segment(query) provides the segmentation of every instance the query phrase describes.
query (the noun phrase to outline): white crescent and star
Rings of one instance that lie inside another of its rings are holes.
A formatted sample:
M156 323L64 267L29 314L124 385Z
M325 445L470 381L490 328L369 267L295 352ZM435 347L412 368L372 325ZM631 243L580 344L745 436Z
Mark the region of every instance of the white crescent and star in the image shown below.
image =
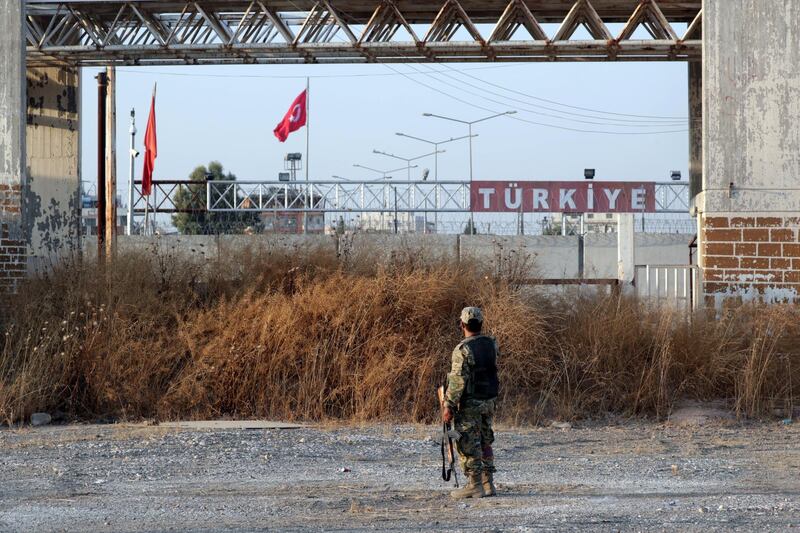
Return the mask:
M295 106L293 107L291 115L289 120L291 124L292 123L298 122L302 113L302 108L300 104L295 104Z

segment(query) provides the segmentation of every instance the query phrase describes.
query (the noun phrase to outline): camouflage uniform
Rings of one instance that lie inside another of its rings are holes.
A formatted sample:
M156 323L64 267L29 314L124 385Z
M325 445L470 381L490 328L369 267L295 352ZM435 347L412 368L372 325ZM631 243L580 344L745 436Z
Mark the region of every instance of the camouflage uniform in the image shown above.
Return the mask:
M484 335L477 335L465 339L457 345L452 354L452 366L447 378L446 402L453 412L455 428L461 435L456 446L465 475L495 472L493 449L494 435L492 426L495 409L495 399L474 399L474 377L475 359L472 344L480 339L490 340L494 348L495 354L499 355L495 338ZM462 315L462 321L466 322L471 317ZM467 308L463 311L475 309L480 313L476 308Z

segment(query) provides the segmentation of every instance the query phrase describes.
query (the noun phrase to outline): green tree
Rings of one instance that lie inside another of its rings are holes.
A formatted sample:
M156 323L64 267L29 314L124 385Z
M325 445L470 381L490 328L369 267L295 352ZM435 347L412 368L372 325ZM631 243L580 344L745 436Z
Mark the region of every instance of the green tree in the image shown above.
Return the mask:
M463 234L468 235L475 235L479 232L477 232L477 228L473 225L473 221L474 220L470 219L465 226L463 232Z
M192 209L192 212L174 214L171 221L181 234L198 234L243 233L248 227L255 232L260 228L260 218L258 213L245 211L233 212L212 212L206 211L206 189L204 184L205 180L224 181L236 181L236 176L230 172L226 174L223 166L220 162L212 161L206 166L201 165L195 168L189 175L189 181L198 183L187 185L175 194L175 207L179 209Z
M544 226L542 232L543 235L561 235L562 231L562 227L561 223L552 223Z

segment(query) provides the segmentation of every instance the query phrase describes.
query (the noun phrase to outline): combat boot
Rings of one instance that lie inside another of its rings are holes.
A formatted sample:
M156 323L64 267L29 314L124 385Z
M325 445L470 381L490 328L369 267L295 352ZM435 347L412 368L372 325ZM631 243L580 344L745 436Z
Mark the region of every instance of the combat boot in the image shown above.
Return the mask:
M496 496L497 493L496 488L493 482L493 473L484 471L481 478L482 482L483 491L487 497Z
M451 492L451 497L455 499L477 498L481 498L485 496L480 474L471 474L466 485L462 488Z

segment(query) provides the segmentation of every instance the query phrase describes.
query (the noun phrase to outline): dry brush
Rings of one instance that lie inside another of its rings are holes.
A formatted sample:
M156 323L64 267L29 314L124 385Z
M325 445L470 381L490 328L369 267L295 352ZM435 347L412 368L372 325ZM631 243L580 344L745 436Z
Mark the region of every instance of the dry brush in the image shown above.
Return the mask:
M454 319L463 305L479 305L486 310L488 332L497 336L501 347L501 418L512 423L536 422L545 417L572 419L612 413L664 417L679 399L725 400L742 416L762 416L777 408L791 408L800 395L800 312L794 306L743 307L715 320L650 307L631 298L613 295L555 297L537 293L498 272L484 272L479 265L434 263L404 258L377 265L364 258L357 264L323 251L240 250L225 257L194 261L157 246L121 256L103 271L77 260L31 280L21 290L3 321L4 337L0 361L0 422L12 423L26 419L32 412L59 410L76 419L263 417L293 420L426 421L435 417L434 386L442 380L459 333Z

